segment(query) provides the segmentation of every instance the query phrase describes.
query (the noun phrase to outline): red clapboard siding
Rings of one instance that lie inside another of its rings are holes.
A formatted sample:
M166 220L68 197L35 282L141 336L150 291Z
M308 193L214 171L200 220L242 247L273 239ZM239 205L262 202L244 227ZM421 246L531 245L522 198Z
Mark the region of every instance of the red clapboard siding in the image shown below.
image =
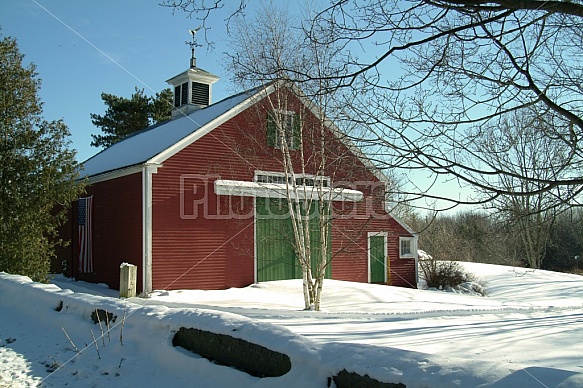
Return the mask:
M98 283L104 283L115 289L119 289L120 264L126 262L138 266L138 280L137 289L142 290L142 257L143 253L142 238L142 176L141 172L97 183L87 187L87 196L93 195L93 258L94 274L83 274L78 271L76 256L78 250L76 232L73 241L73 264L75 276L78 280L83 280ZM77 215L76 210L74 216L76 220Z
M279 150L266 147L264 115L252 109L238 115L168 159L153 177L153 287L168 289L187 288L216 289L248 285L254 281L254 238L252 198L228 197L218 198L214 193L213 181L218 178L252 181L255 170L283 171ZM398 237L410 234L385 212L382 189L377 178L340 142L329 142L330 162L325 171L334 181L359 182L358 189L365 193L365 199L358 203L343 204L344 210L333 222L332 235L332 277L337 279L364 282L368 280L367 232L388 231L388 252L391 262L391 270L399 272L398 276L391 276L393 284L415 286L414 260L398 259ZM232 217L232 210L243 207L240 213ZM303 119L307 122L316 119L308 115ZM304 159L315 160L308 152ZM310 166L306 165L306 172L310 173ZM300 172L301 164L294 167Z
M231 215L223 201L214 194L214 182L217 178L251 180L254 169L239 153L238 146L231 138L233 132L238 133L240 129L232 123L226 123L168 159L153 177L153 287L163 289L195 288L200 289L216 289L245 286L254 282L253 217L243 217L253 211L251 198L230 199L230 207L236 210L241 208L241 202L245 209L238 214Z

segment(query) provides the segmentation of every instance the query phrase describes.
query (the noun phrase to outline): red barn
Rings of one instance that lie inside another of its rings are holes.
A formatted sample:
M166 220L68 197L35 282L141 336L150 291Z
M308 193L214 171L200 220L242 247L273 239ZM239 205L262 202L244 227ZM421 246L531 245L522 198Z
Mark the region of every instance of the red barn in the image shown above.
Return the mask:
M303 187L317 187L327 192L332 214L329 238L332 261L328 276L340 280L381 283L416 288L417 280L417 236L406 226L387 212L385 201L385 178L340 132L333 124L322 120L319 109L292 87L281 87L275 84L234 95L212 105L212 85L218 78L194 65L188 70L169 80L175 91L172 119L134 134L95 155L83 164L83 173L88 179L87 197L74 207L63 237L72 239L71 249L59 260L60 270L76 279L107 284L113 288L119 288L119 264L126 262L138 266L138 292L165 289L221 289L246 286L255 282L299 277L293 245L280 233L291 224L283 191L291 178ZM281 113L284 103L291 130L290 157L295 173L292 178L284 173L284 159L270 127L271 112L278 108ZM326 147L307 147L314 138L326 138Z

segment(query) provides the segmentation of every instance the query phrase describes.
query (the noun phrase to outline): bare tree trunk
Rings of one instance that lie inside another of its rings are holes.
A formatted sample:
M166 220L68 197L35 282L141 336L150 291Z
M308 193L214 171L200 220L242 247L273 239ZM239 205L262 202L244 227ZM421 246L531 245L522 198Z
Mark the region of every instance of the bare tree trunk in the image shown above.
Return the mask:
M272 114L268 112L268 147L277 149L285 178L285 193L279 193L278 197L286 199L293 232L292 242L297 262L301 267L302 284L305 309L320 309L323 280L331 259L329 241L329 215L332 207L329 193L334 178L328 168L345 168L328 163L328 157L334 161L346 155L337 150L338 140L335 129L326 118L326 113L336 110L329 104L332 100L329 94L329 81L321 80L302 82L293 77L301 70L311 68L320 75L335 72L333 65L336 54L342 50L341 46L331 45L319 47L308 40L301 30L292 28L290 16L271 7L264 7L265 14L250 23L243 17L237 21L236 55L232 56L234 76L248 89L260 83L268 84L266 97L257 113L264 116L266 108L273 112L274 123L269 122ZM290 129L289 114L297 115L299 126ZM269 137L274 127L277 134L275 138ZM308 101L307 95L315 99L316 105ZM342 170L342 180L346 180L346 171ZM297 85L302 87L302 92L297 93ZM316 216L319 220L313 220L311 216ZM296 138L295 129L300 133ZM289 100L291 94L296 96ZM313 114L315 109L321 110Z

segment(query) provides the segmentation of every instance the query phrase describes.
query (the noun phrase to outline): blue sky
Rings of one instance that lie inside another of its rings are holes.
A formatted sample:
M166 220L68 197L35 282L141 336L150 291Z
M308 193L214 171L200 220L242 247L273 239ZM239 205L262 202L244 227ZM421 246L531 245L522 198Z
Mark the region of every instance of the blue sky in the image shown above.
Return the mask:
M168 86L165 81L189 68L190 49L185 42L191 40L188 30L199 26L200 22L179 11L173 14L171 9L158 5L159 0L87 1L43 0L2 0L0 4L0 24L3 36L11 36L17 39L20 51L25 55L24 64L34 63L42 83L40 96L44 104L44 118L50 120L63 118L71 133L72 146L77 152L77 159L82 162L100 150L90 146L91 133L98 133L98 129L91 124L90 113L104 114L105 106L99 95L103 92L128 97L133 93L135 87L144 88L147 95L152 95ZM224 22L220 19L213 21L210 32L217 47L209 52L206 47L198 48L196 52L198 66L220 77L213 89L213 100L218 101L236 91L222 65L222 54L226 49L226 45L220 45L226 38ZM201 35L198 43L204 43Z
M0 25L3 36L11 36L17 39L20 51L25 55L24 64L34 63L42 83L40 96L44 104L44 118L48 120L63 119L71 133L72 148L77 151L77 158L81 163L101 150L90 146L91 134L100 132L91 122L90 113L104 114L106 108L100 96L102 92L127 97L131 96L136 86L145 89L146 95L152 95L167 87L166 80L189 68L190 49L186 42L192 40L188 30L199 27L200 21L190 18L183 12L160 6L160 0L102 0L98 1L78 0L0 0ZM210 50L205 46L197 49L196 54L198 66L220 77L219 81L213 85L213 101L218 101L237 91L226 70L223 53L229 49L224 12L218 12L210 21L210 39L215 42L215 48ZM447 196L459 191L459 186L442 181L430 191ZM424 173L416 173L417 190L423 191L433 182ZM293 12L299 12L300 7L287 4ZM198 43L204 43L203 37L199 36Z

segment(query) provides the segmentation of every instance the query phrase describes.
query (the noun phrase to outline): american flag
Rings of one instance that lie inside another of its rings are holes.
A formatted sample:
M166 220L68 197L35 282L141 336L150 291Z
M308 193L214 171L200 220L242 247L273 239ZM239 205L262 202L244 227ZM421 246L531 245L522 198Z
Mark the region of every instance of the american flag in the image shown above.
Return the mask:
M89 197L81 198L78 201L78 217L79 239L79 269L81 273L89 273L93 272L92 253L92 208L93 196Z

